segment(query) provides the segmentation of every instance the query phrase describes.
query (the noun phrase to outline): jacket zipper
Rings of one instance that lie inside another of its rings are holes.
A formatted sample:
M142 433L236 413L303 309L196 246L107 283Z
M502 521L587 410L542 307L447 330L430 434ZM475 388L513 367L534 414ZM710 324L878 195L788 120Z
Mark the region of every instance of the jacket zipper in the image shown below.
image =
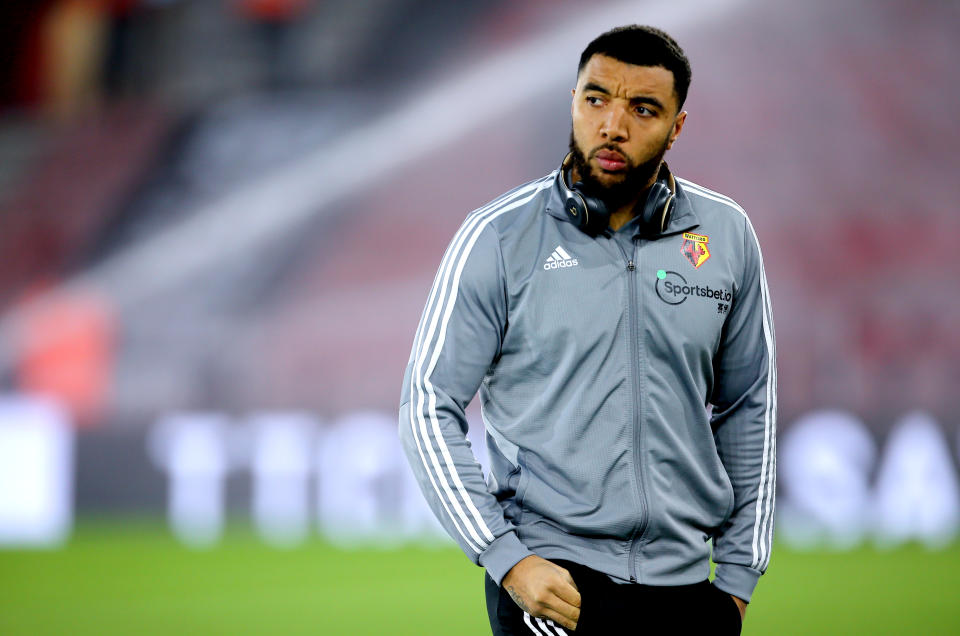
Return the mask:
M633 455L637 482L640 495L641 516L638 526L631 540L629 568L630 582L637 582L636 564L640 541L647 527L649 515L646 489L643 482L641 458L640 401L640 380L637 314L636 277L638 254L636 240L633 244L634 258L630 258L619 242L617 244L627 262L628 306L628 321L630 348L630 364L634 379L632 394L634 421L634 440Z

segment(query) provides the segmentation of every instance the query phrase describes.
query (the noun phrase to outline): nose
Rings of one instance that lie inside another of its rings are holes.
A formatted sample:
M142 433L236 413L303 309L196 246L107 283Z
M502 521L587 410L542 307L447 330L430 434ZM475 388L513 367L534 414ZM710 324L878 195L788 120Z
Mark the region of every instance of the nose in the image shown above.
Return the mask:
M619 106L615 106L607 110L606 116L603 120L600 132L602 137L610 141L626 141L628 137L628 132L626 124L625 110Z

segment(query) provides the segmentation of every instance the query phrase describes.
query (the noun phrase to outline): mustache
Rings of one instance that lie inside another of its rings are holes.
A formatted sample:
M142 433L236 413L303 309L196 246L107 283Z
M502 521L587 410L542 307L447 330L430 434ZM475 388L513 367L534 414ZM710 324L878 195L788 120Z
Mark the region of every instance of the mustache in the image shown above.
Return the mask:
M609 142L593 149L588 155L588 159L594 158L600 151L607 150L615 152L621 155L627 163L627 166L632 166L633 163L627 153L616 143Z

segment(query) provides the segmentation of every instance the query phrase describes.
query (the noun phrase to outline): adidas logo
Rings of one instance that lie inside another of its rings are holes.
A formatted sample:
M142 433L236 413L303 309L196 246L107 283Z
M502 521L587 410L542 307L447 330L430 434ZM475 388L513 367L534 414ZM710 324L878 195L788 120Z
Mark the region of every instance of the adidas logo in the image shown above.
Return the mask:
M547 259L543 266L544 271L545 270L574 267L578 265L578 260L570 256L562 247L558 245Z

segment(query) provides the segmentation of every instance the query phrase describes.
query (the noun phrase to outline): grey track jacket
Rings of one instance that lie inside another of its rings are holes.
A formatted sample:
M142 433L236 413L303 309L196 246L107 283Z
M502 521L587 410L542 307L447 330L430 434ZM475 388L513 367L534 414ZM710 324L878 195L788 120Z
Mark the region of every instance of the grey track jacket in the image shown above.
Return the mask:
M774 512L776 397L775 347L771 310L759 244L748 217L733 200L678 178L676 207L666 233L652 240L622 232L591 238L567 221L556 172L509 192L470 214L448 247L427 300L404 377L398 428L409 462L432 509L460 547L498 583L515 563L532 553L548 559L568 559L603 572L618 581L658 585L690 584L708 578L711 537L718 587L747 601L769 560ZM491 466L486 482L465 437L465 408L479 388Z

